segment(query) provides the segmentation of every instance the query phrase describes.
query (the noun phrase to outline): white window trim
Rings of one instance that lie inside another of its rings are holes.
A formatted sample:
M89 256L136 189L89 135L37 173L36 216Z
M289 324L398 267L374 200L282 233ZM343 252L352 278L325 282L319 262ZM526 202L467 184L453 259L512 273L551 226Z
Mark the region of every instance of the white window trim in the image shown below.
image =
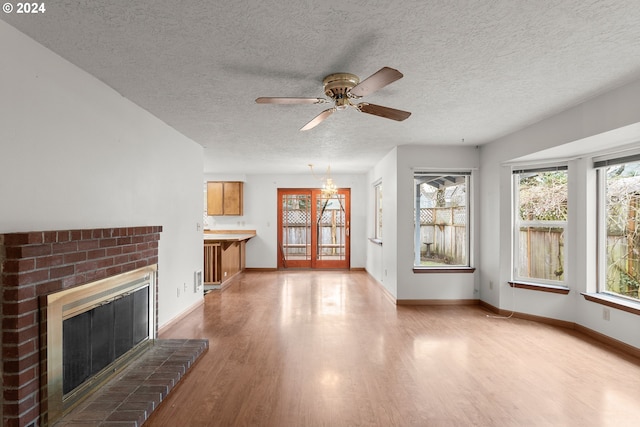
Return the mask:
M605 170L609 166L634 162L640 162L640 153L635 153L622 156L611 155L594 158L594 167L597 173L597 193L596 197L597 211L597 222L596 275L597 279L596 286L596 292L604 297L624 302L635 307L640 301L639 299L630 297L606 290L607 275L607 228L606 221L607 217L606 210L606 175Z
M383 189L382 186L382 180L378 180L373 184L374 192L374 223L373 238L378 241L382 241L382 224L380 224L382 205L381 204L379 191L381 193Z
M563 163L555 163L548 165L536 165L536 167L512 169L512 198L513 202L511 207L512 215L512 255L511 259L512 267L512 282L538 284L557 286L568 288L569 279L568 262L569 245L565 242L563 257L563 274L564 278L563 281L538 278L525 277L518 275L518 265L520 241L520 228L525 227L545 227L562 228L565 238L568 236L569 216L567 221L559 221L521 220L519 213L519 186L518 177L521 173L540 171L565 170L569 174L568 165Z
M425 175L459 175L467 177L466 188L466 249L467 257L465 265L457 265L425 266L416 264L416 258L419 258L419 243L415 241L415 225L413 242L414 248L414 253L413 272L427 272L431 271L438 272L448 271L453 272L471 272L475 271L473 264L474 257L473 248L473 237L472 233L474 229L473 222L474 216L472 211L475 209L474 186L475 169L459 168L450 169L442 168L432 170L420 168L412 168L412 181L415 181L416 176ZM414 219L414 221L419 221L419 212ZM415 202L415 193L414 195L414 204ZM413 191L415 192L415 185Z

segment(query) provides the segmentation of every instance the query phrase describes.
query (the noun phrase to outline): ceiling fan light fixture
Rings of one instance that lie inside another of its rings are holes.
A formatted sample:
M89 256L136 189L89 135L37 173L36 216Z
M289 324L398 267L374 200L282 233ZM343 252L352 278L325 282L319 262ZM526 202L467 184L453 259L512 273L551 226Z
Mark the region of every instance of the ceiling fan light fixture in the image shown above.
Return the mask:
M351 104L348 97L340 96L342 97L337 97L335 100L335 108L338 110L344 110L348 108Z

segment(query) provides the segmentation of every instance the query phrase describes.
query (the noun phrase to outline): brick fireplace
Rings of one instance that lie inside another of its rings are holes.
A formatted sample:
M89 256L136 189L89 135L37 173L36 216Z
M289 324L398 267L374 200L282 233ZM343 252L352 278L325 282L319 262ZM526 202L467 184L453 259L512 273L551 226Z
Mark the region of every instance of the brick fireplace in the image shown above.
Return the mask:
M44 296L158 263L158 245L162 226L144 226L137 227L26 232L0 234L0 275L2 286L1 304L2 316L2 425L6 427L25 427L43 425L47 418L46 359L46 329L42 327L41 310ZM157 332L157 296L154 302L156 306L155 328Z

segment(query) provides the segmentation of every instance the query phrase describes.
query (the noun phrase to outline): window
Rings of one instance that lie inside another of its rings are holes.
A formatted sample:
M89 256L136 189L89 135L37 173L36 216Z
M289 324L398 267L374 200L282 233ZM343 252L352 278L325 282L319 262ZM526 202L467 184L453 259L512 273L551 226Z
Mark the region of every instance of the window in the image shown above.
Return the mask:
M374 230L374 238L378 240L382 240L382 187L382 183L378 181L374 186L375 213L374 214L375 221Z
M598 201L599 205L599 278L598 282L599 292L608 293L636 300L640 299L639 289L640 281L640 155L597 162L593 165L598 169L599 195Z
M565 241L568 213L568 192L567 181L568 175L566 165L552 168L521 170L514 170L514 248L513 252L514 280L519 281L566 286Z
M453 267L469 267L469 199L470 172L414 172L414 193L415 197L414 212L414 267L434 268Z

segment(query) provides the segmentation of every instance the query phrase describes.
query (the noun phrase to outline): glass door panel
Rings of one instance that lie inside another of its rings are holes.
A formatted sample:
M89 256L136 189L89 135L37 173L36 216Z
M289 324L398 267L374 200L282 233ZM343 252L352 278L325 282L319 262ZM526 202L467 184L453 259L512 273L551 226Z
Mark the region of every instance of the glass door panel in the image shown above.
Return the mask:
M339 191L337 194L327 195L319 191L314 196L315 204L314 219L315 235L314 256L315 266L319 268L348 268L348 246L349 222L347 214L347 196L344 191Z
M279 234L279 253L278 266L286 268L289 267L311 267L312 254L311 253L311 192L302 190L279 190L280 206L279 212L280 226L278 230Z

